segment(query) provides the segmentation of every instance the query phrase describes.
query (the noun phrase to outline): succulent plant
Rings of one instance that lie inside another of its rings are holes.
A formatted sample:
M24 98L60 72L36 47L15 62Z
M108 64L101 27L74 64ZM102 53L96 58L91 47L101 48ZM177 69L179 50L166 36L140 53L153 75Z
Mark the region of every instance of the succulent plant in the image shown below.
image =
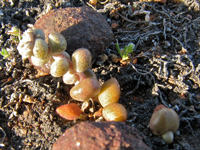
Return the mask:
M103 116L106 121L126 121L127 119L127 112L125 108L122 104L116 103L112 103L108 105L103 108L102 113Z
M162 134L162 138L167 144L171 144L173 142L174 136L172 131L167 131L166 133Z
M133 43L129 43L127 47L127 44L122 51L119 47L119 45L120 44L116 43L116 47L118 52L120 55L122 59L122 61L129 59L129 58L128 54L133 52L133 50L135 46Z
M62 52L58 54L53 55L54 59L61 58L66 58L70 60L71 59L69 54L65 51L63 52Z
M30 28L28 29L23 33L22 40L20 42L26 43L27 42L33 42L35 38L34 37L33 29Z
M90 69L88 69L83 72L77 73L79 76L79 81L80 81L86 78L96 78L97 80L95 73Z
M19 44L17 48L23 59L28 59L39 70L47 74L51 73L50 74L54 77L62 77L65 84L76 84L70 89L70 94L72 98L78 101L86 101L90 99L98 99L100 103L103 107L103 116L106 120L111 121L126 121L127 117L127 113L125 108L121 104L117 103L120 97L120 87L118 82L114 77L104 83L101 89L101 87L94 72L90 69L91 65L92 58L91 54L89 50L85 48L80 48L73 52L71 59L70 56L65 50L67 46L67 43L65 39L61 34L55 33L49 35L48 40L48 45L45 41L45 37L44 32L40 29L31 28L26 30L23 34ZM74 103L63 105L56 109L57 113L61 116L69 120L73 120L77 118L85 118L87 116L81 115L81 111L78 105Z
M73 120L79 118L81 114L81 110L79 106L77 104L73 103L68 103L70 104L66 104L61 106L56 109L56 112L62 117L68 120Z
M38 38L39 39L36 39L34 44L33 51L33 55L38 58L42 58L41 59L45 58L48 52L48 46L46 42L42 39Z
M41 66L47 63L48 63L49 59L50 59L50 55L48 54L43 58L39 58L35 56L31 56L30 59L31 59L31 63L36 66Z
M35 38L39 38L45 40L45 36L44 32L40 29L36 29L38 28L34 29L32 30L34 31L32 31L35 37Z
M94 72L90 69L88 69L83 72L85 77L88 78L96 78L96 76Z
M162 134L164 138L163 138L164 140L167 139L166 142L166 143L170 143L169 141L173 142L173 137L169 135L171 134L170 132L174 133L178 130L179 126L179 117L176 112L172 109L168 108L163 105L158 105L155 109L151 118L150 123L150 128L154 135L157 135L162 136ZM171 137L171 139L168 138Z
M51 33L50 35L49 33L48 42L48 43L51 49L51 54L53 55L58 54L66 50L67 46L67 44L66 40L61 34L57 33Z
M20 41L19 45L17 47L18 50L20 55L22 55L22 59L32 59L33 65L39 66L43 65L43 64L48 62L47 57L48 59L50 55L48 53L48 46L46 42L43 40L45 39L43 31L40 29L35 29L29 28L23 33L22 38ZM38 62L34 62L37 61L38 59ZM33 58L30 57L34 56L33 57ZM42 59L44 60L41 60Z
M23 54L22 57L23 61L24 60L32 56L33 54L33 50L32 52L33 47L33 43L30 42L26 43L26 45L24 45L24 47L21 52L20 50L19 53Z
M34 44L34 36L32 32L27 31L25 32L24 33L22 37L22 40L20 42L17 47L19 54L22 55L23 59L25 59L29 56L30 57L29 55L27 56L28 53L32 55L32 51Z
M66 84L75 84L79 79L79 77L73 69L69 69L63 76L63 82Z
M80 101L85 101L97 95L100 91L101 87L97 79L95 78L88 78L81 80L78 84L71 88L70 92L70 96L74 99Z
M76 72L84 72L86 70L91 66L91 62L92 58L91 54L89 50L84 48L80 48L75 51L74 52L72 55L72 59L73 67Z
M60 77L64 75L68 70L69 68L69 64L66 58L61 58L59 59L54 61L51 66L50 71L51 75L55 77Z
M108 80L107 80L103 85L99 94L98 95L98 99L101 105L104 107L112 103L115 103L119 101L121 90L120 91L120 86L117 80L115 79L117 78L112 78Z

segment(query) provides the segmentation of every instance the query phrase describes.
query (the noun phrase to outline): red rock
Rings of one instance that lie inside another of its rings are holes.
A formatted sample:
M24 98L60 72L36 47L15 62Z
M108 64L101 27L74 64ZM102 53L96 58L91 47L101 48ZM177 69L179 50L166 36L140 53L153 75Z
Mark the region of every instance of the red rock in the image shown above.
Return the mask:
M70 7L59 9L55 9L42 16L39 20L37 20L34 26L35 28L39 28L43 30L45 34L46 42L47 38L50 33L60 33L66 38L67 42L67 50L66 50L70 55L75 50L82 47L82 48L86 48L90 50L92 54L93 57L96 57L103 52L103 51L110 43L113 39L114 35L111 28L102 14L98 13L92 9L88 7L84 6L85 7Z
M150 148L143 142L144 136L140 133L133 127L129 126L122 122L81 122L81 123L74 126L69 129L67 129L63 135L59 137L59 139L55 142L53 146L53 150L101 150L105 149L110 150L120 150L124 149L137 150L148 150L152 149Z

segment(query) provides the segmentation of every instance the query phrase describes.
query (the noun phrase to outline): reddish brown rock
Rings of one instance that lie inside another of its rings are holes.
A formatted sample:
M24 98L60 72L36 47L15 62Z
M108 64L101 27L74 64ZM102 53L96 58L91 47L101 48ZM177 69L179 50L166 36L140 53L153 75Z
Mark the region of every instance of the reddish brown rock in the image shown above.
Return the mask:
M114 22L114 23L111 24L111 28L116 31L116 29L120 26L118 24Z
M69 129L65 131L65 133L61 136L59 138L53 146L53 150L81 150L101 150L105 149L110 150L122 150L126 149L135 150L150 150L150 148L146 145L143 143L144 136L140 133L134 128L125 124L126 123L120 122L80 122L82 123L76 125Z
M37 20L34 26L35 28L39 28L43 30L45 34L46 42L47 38L50 33L60 33L66 38L67 42L67 51L70 55L75 50L82 47L89 49L92 53L92 57L96 57L103 52L103 51L110 43L113 39L114 35L111 28L102 14L98 13L92 9L88 7L84 6L85 7L70 7L59 9L55 9L42 16L39 20Z

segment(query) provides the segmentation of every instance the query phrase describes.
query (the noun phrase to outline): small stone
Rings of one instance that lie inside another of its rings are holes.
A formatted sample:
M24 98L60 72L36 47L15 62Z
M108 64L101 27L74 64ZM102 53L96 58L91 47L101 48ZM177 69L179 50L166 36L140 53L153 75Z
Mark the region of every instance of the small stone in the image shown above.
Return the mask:
M114 38L114 35L111 28L106 20L102 14L98 13L89 7L84 6L82 7L70 7L58 9L51 10L51 11L44 15L38 20L36 22L34 26L36 28L42 29L44 31L46 39L47 41L49 33L59 33L63 35L67 41L67 50L66 50L70 55L77 49L83 47L81 48L86 48L90 50L92 54L93 58L95 58L103 52L105 48L109 46L110 42L112 42Z
M115 30L120 26L116 23L112 23L111 27L112 27L113 30Z
M149 150L151 149L143 142L144 136L140 133L133 127L129 126L122 122L80 122L82 123L76 125L69 129L67 129L63 135L59 137L59 139L55 142L53 146L53 150L74 149L84 149L99 150L106 149L110 150L125 149L132 149Z

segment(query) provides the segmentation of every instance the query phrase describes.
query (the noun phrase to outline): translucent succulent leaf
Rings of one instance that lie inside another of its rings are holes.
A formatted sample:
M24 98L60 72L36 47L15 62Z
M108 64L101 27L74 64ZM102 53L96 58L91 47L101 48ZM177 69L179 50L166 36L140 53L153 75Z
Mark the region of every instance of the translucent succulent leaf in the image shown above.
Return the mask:
M68 70L69 68L69 64L67 60L68 59L63 58L62 59L56 60L52 63L50 71L51 75L55 77L60 77L64 75Z
M97 79L95 78L87 78L81 81L70 90L70 94L73 99L80 101L85 101L97 95L100 91L101 87Z
M88 69L91 65L91 62L92 58L91 54L89 50L84 48L80 48L75 51L74 52L72 55L72 62L74 70L76 70L78 72L83 72Z
M74 70L70 69L63 75L63 82L66 84L70 84L68 85L73 84L74 84L78 81L79 77Z
M58 54L66 50L67 46L67 44L66 40L61 34L57 33L51 33L53 34L49 34L48 40L48 44L50 45L52 55Z
M125 108L122 104L117 103L114 103L110 104L103 108L102 113L105 120L110 121L126 121L127 119L127 112Z
M37 66L41 66L45 64L49 61L50 57L49 53L48 55L47 55L43 58L42 59L35 56L31 56L31 61L33 65Z
M34 56L35 56L42 59L43 58L47 55L48 51L48 46L46 42L42 39L36 39L34 44L33 51Z
M33 33L35 37L36 38L40 38L44 40L45 40L45 36L44 32L40 29L35 29L34 28Z

